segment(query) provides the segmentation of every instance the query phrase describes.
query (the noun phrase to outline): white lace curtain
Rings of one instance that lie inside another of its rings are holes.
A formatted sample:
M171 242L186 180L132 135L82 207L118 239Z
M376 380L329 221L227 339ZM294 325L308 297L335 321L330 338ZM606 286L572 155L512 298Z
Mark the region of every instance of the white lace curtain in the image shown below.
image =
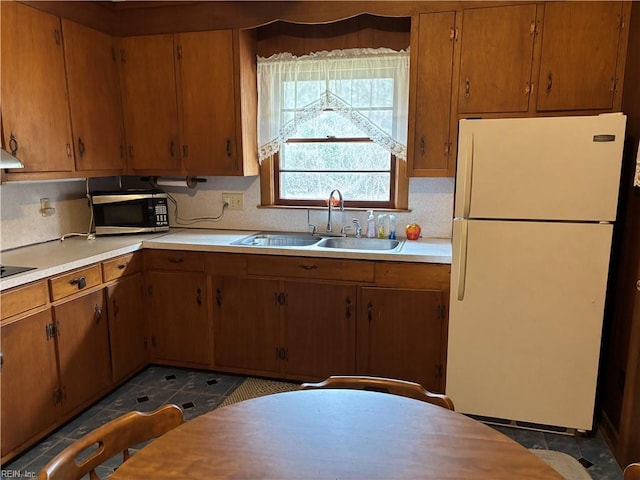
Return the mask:
M336 112L346 119L376 143L387 149L399 159L406 160L409 77L409 51L396 51L385 48L375 49L356 49L324 51L298 57L288 53L279 53L268 58L258 57L257 69L258 83L258 141L260 161L277 153L284 142L295 135L301 125L329 110Z

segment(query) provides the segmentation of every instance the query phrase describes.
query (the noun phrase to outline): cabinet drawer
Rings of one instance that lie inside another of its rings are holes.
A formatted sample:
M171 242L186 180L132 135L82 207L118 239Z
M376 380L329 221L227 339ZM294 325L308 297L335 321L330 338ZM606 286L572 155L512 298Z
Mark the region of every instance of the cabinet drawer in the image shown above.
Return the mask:
M99 263L89 267L78 270L49 279L51 294L51 300L54 301L74 294L82 290L97 286L101 284L101 271Z
M216 275L245 275L247 272L247 256L243 254L210 253L205 256L205 269L206 273Z
M375 263L375 285L395 287L416 288L448 290L450 281L450 265L443 264L413 263L383 262Z
M320 258L271 256L253 256L248 259L248 274L275 276L317 279L331 279L349 281L359 281L372 282L374 277L374 268L372 262L352 260L344 260Z
M24 286L14 288L1 294L0 298L1 310L0 308L1 320L44 305L46 304L48 295L46 281L41 281Z
M147 269L156 270L175 270L198 271L204 271L204 260L205 256L203 252L188 252L176 250L153 250L145 253L145 265Z
M103 262L102 261L103 281L106 282L117 279L124 276L139 272L142 270L142 255L139 253L130 253L132 254L123 255L113 259Z

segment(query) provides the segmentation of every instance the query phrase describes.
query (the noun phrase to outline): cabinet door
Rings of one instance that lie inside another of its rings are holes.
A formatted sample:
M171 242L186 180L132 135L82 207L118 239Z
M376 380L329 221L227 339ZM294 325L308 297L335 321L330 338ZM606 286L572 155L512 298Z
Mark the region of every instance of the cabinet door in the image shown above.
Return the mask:
M54 343L54 339L47 339L45 327L52 322L50 309L14 322L3 326L0 330L0 340L2 356L2 365L0 370L1 400L1 453L3 457L8 453L54 424L59 416L61 408L54 401L59 385Z
M177 63L181 88L181 116L182 152L184 165L188 173L199 175L206 174L214 175L238 173L238 158L235 137L234 70L234 53L232 32L228 30L176 34L178 57Z
M444 293L439 290L419 290L367 287L362 289L362 301L358 329L358 371L363 374L396 378L418 382L428 390L439 392L444 390L443 355Z
M179 141L173 39L173 35L153 35L150 36L126 37L122 39L121 61L122 83L122 96L129 167L134 170L145 170L178 172L180 168L180 145Z
M542 50L537 107L538 111L593 109L612 109L616 82L616 68L618 60L618 49L621 33L627 29L621 29L622 1L599 2L551 2L545 4L543 29Z
M64 45L71 117L74 140L76 169L81 171L90 170L97 170L122 172L124 168L124 145L120 91L116 57L112 37L106 34L67 20L63 18Z
M144 298L142 273L124 278L107 288L107 297L109 316L109 328L113 377L113 382L118 382L143 367L147 361L147 350L145 313L141 299Z
M286 372L292 374L310 378L325 378L331 375L347 375L355 373L355 340L357 311L356 307L357 291L356 286L285 282L286 301L284 306L285 316L285 324Z
M63 405L65 414L88 402L107 390L111 384L111 365L109 351L109 337L103 290L99 290L53 307L55 320L58 327L58 335L57 339L61 381L64 396Z
M4 139L3 145L23 162L26 167L20 172L72 171L74 163L62 40L60 18L15 2L3 2L1 12L1 80L2 116Z
M148 298L152 336L152 346L155 360L180 364L206 367L210 365L210 328L207 312L206 289L206 279L204 273L190 272L155 271L148 274L149 294Z
M233 277L213 277L214 313L215 365L262 371L279 372L280 329L280 307L278 303L279 281Z
M523 112L528 111L531 86L532 57L535 37L536 11L536 4L513 5L486 8L468 9L463 12L461 59L459 83L458 113Z
M453 56L455 35L455 12L443 12L418 15L418 24L411 27L418 30L417 46L412 45L412 64L415 64L416 74L415 87L411 90L416 100L409 103L413 108L413 116L416 129L410 129L410 138L409 176L453 176L455 167L450 129L451 125L451 107Z

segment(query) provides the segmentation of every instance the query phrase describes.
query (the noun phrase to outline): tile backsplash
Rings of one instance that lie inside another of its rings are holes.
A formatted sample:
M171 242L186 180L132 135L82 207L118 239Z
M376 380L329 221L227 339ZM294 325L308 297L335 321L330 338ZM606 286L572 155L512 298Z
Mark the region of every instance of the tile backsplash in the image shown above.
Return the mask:
M306 231L310 222L323 231L326 227L327 215L326 210L304 209L260 208L260 183L258 177L206 177L207 182L198 184L196 190L170 186L165 189L176 200L178 207L178 219L173 203L169 205L171 226L176 227L263 230ZM0 185L0 249L5 250L56 239L66 234L88 232L90 218L90 211L86 197L86 181L36 182L38 183L7 183ZM454 178L415 178L410 181L409 206L410 212L396 212L398 236L403 236L404 225L414 220L422 225L423 236L450 238L452 225ZM139 182L138 177L115 177L110 179L91 179L90 184L91 191L102 189L118 189L121 181L124 188L149 187ZM221 212L223 191L244 193L244 207L243 211L227 211L220 220L193 221L193 219L217 217ZM364 228L366 224L366 211L348 210L333 215L334 231L345 225L350 225L353 218L358 218ZM42 216L40 210L40 198L49 198L56 213L50 216Z

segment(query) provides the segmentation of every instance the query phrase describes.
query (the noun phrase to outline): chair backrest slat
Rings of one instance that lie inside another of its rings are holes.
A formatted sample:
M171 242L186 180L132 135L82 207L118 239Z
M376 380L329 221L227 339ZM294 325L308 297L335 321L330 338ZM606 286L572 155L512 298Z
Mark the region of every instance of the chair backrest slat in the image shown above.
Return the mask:
M636 463L633 463L627 466L624 471L624 480L640 480L640 462Z
M128 458L129 448L148 440L158 437L181 424L183 420L183 413L181 408L176 405L166 405L151 413L131 412L123 415L94 430L73 443L50 461L41 471L38 476L38 480L80 480L84 475L90 474L90 480L100 480L94 469L122 451L124 462Z
M450 410L454 410L454 405L452 400L445 395L433 393L428 391L418 383L402 380L389 378L368 376L332 376L321 382L317 383L303 383L299 389L314 389L325 388L370 390L398 395L423 401L446 408Z

